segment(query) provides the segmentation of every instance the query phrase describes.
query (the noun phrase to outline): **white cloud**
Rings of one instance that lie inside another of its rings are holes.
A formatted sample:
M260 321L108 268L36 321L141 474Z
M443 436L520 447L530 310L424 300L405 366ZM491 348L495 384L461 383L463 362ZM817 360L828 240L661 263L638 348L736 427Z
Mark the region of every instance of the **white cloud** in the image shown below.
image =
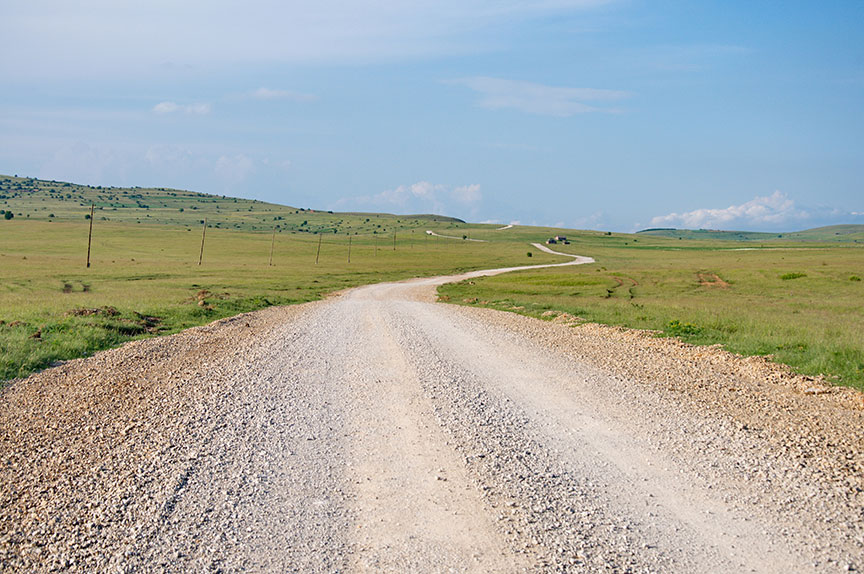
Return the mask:
M479 184L473 184L453 187L442 184L434 184L427 181L423 181L408 185L402 185L392 190L387 190L374 196L376 200L403 206L414 198L429 202L437 207L443 205L448 196L457 202L469 204L478 202L482 197Z
M455 80L450 83L463 85L480 94L479 106L491 109L516 109L527 113L565 117L587 112L618 112L618 109L587 104L583 102L607 102L625 99L629 94L623 91L590 88L557 87L535 83L488 77L474 77Z
M164 115L176 113L183 113L191 115L208 115L212 110L212 106L208 103L195 103L188 105L181 105L171 101L164 101L155 105L152 109L153 112L157 114Z
M69 141L55 149L48 160L39 168L39 176L46 179L55 179L63 181L84 182L95 185L103 185L112 180L122 179L129 163L121 150L114 146L90 143L82 141Z
M452 190L452 197L456 200L462 203L474 203L480 201L482 197L479 184L473 184L456 187Z
M243 181L253 172L255 167L252 159L242 153L231 156L223 155L219 157L215 164L214 170L218 177L228 186L235 185Z
M340 209L352 207L364 209L375 209L394 210L404 213L430 212L440 214L457 212L468 207L473 208L482 200L481 185L475 184L456 186L434 183L427 181L421 181L413 184L407 184L369 196L357 196L340 199L333 207Z
M101 77L108 71L126 76L140 74L142 69L174 69L178 74L195 67L272 63L364 63L448 54L474 53L498 44L511 33L514 22L570 15L607 2L603 0L414 0L410 2L338 0L307 2L271 0L251 0L241 3L230 0L149 0L145 2L118 2L114 0L82 0L76 3L59 0L34 0L30 2L5 2L3 10L5 50L0 51L0 73L5 75L55 77ZM153 33L158 30L160 41L153 42Z
M180 110L180 106L173 102L165 101L161 102L153 107L153 112L159 114L166 114L173 113Z
M263 87L249 93L248 97L259 100L287 100L297 102L307 102L314 101L318 98L314 95L289 90L271 89Z
M776 191L768 196L757 196L752 200L739 205L733 205L723 209L705 208L682 213L673 213L652 218L651 225L655 227L675 226L694 229L705 228L716 228L729 229L736 226L769 226L789 223L808 219L811 215L806 211L796 208L794 201L781 191Z
M446 186L439 184L434 184L424 181L409 185L401 185L394 189L390 190L386 190L374 196L370 201L381 204L390 204L404 207L411 199L416 198L422 199L438 205L437 194L446 189Z

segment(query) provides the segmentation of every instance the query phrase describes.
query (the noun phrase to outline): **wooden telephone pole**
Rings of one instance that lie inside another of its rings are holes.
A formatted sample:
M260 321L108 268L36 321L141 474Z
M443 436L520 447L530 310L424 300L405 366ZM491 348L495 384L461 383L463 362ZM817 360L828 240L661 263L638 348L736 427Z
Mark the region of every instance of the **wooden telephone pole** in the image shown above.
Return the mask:
M94 210L95 204L91 204L90 217L88 239L87 258L86 267L90 269L90 259L92 236L93 222L94 214Z
M276 227L274 224L273 231L271 241L271 246L269 259L268 266L272 266L273 254L275 242Z
M206 223L206 217L203 221L202 233L201 248L200 246L199 260L198 265L201 266L203 259L203 254L205 241L207 224Z

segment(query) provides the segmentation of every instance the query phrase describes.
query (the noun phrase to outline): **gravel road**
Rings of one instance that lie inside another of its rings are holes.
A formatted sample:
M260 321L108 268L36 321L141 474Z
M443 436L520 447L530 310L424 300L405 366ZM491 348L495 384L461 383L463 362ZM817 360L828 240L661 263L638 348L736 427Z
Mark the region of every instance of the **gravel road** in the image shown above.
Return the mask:
M502 312L435 304L434 287L452 277L361 287L320 302L241 315L169 337L135 342L16 381L0 394L0 570L11 572L835 572L864 569L864 403L859 393L828 387L765 362L622 329L573 324L566 315L547 322Z
M486 240L466 238L456 236L442 235L432 231L427 230L425 234L436 237L454 239L465 240L475 242L489 242Z

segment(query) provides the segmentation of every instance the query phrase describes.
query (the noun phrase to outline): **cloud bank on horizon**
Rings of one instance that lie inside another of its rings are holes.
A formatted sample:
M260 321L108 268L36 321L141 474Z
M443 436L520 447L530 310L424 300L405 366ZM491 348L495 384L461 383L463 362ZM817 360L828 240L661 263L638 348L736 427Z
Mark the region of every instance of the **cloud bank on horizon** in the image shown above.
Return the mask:
M175 187L310 207L441 213L467 219L630 231L655 213L650 225L768 230L862 221L864 168L864 41L864 2L780 5L732 0L721 4L634 0L420 0L413 2L250 0L241 5L227 0L151 1L141 2L33 0L4 3L4 49L0 51L0 172L97 185Z
M821 222L835 220L851 223L857 223L859 219L864 223L861 212L842 212L829 208L804 209L796 206L796 202L778 189L768 196L757 196L748 202L723 208L703 208L681 213L671 213L666 215L653 217L651 221L651 227L672 227L690 229L718 229L727 230L772 229L795 230L807 225L810 221Z
M393 189L383 191L374 195L343 198L331 205L334 210L357 210L368 211L377 210L410 214L430 213L437 214L447 213L449 205L456 204L476 216L476 205L483 199L480 184L451 185L421 181L408 185L400 185Z

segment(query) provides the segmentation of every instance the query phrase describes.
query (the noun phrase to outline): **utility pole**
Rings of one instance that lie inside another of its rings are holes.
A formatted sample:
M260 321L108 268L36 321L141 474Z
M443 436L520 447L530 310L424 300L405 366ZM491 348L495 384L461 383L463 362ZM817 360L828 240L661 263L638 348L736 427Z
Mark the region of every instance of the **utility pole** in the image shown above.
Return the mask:
M316 255L316 259L315 261L316 265L318 264L321 246L322 236L319 232L319 238L317 250Z
M393 237L393 249L395 252L396 248L396 231L394 228Z
M94 214L94 206L96 205L91 203L90 219L89 226L88 240L87 257L86 267L90 269L90 256L91 250L92 234Z
M349 235L348 254L347 261L350 265L351 247L352 237Z
M202 263L205 239L206 235L206 228L207 226L206 221L206 217L203 221L202 234L202 238L199 256L199 261L198 263L199 267Z
M274 249L275 241L276 227L274 224L273 231L273 232L271 240L271 246L269 259L268 266L272 266L273 253Z

